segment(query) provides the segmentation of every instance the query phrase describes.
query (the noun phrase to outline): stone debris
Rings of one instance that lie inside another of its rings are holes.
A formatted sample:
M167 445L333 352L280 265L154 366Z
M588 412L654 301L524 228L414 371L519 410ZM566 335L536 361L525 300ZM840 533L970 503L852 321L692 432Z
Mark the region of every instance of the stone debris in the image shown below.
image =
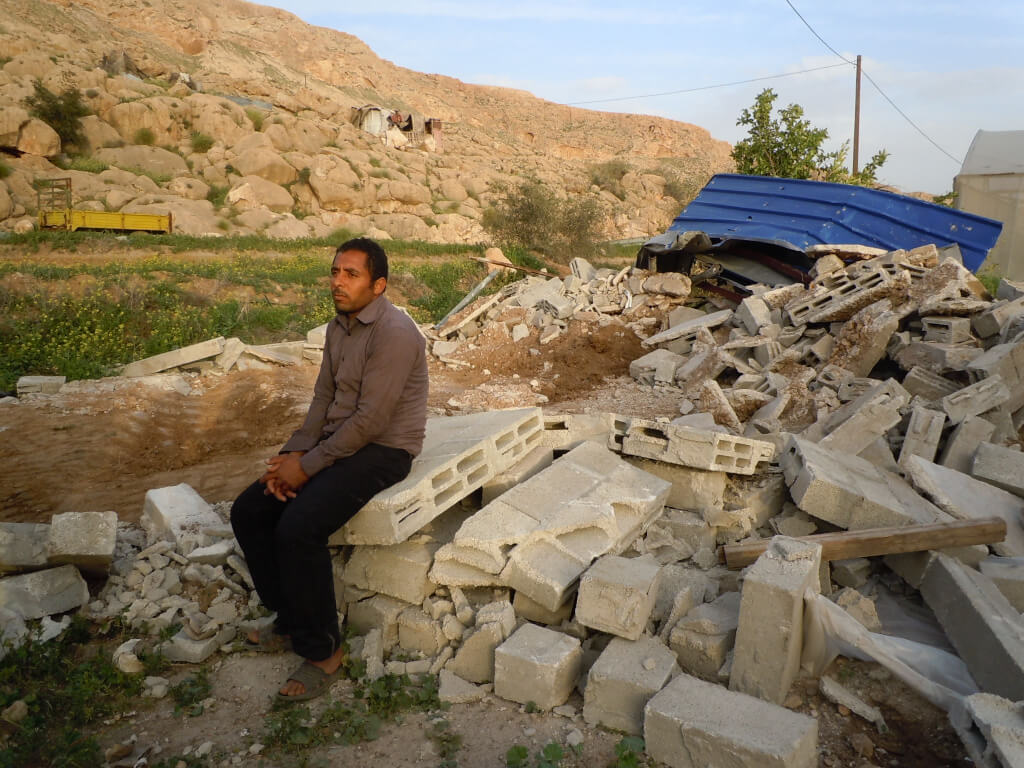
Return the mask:
M493 338L534 346L583 327L617 324L634 331L648 351L629 367L637 381L679 397L678 412L654 420L624 413L546 414L536 407L432 418L424 450L407 479L377 496L332 539L339 613L355 633L351 649L373 679L385 674L439 675L441 700L455 704L491 695L553 711L579 686L586 722L645 737L649 755L670 765L816 766L816 722L779 706L789 698L802 653L804 595L822 592L871 632L880 630L875 585L894 573L922 595L982 690L951 717L973 760L987 766L1018 764L1020 717L1017 701L1024 699L1024 458L1016 427L1024 422L1024 298L1016 288L994 303L974 276L933 248L891 253L832 246L818 250L808 285L756 286L737 304L700 297L685 275L599 269L576 258L567 277L522 279L470 304L438 329L423 329L433 355L446 364L466 366L458 355ZM51 525L0 523L0 635L18 641L33 620L84 608L94 618L120 617L137 637L118 650L118 665L132 670L158 634L179 627L159 648L166 659L197 664L215 653L244 647L231 639L268 619L224 515L184 484L147 492L140 529L118 523L113 513L77 512L54 516ZM818 532L936 523L994 516L1008 522L1004 542L823 563L820 546L790 538ZM250 348L235 339L220 339L130 365L125 372L194 391L180 372L194 366L239 367L317 362L327 332L323 325L301 342ZM742 574L719 565L720 545L773 539L764 553ZM821 678L823 695L884 729L880 714L834 680ZM27 381L18 394L44 398L61 385ZM108 578L92 601L78 569ZM167 681L152 680L145 695L164 696Z

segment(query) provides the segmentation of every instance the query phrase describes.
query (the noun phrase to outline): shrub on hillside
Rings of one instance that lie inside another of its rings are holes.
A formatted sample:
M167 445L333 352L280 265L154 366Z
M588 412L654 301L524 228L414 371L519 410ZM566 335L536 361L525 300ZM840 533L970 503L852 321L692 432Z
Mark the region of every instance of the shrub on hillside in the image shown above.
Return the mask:
M252 124L255 131L261 131L263 126L264 114L261 110L254 108L247 108L245 112Z
M147 127L137 129L133 136L133 144L142 145L152 146L155 142L155 135L153 131Z
M589 170L590 180L592 184L610 192L620 199L625 199L626 193L622 183L622 178L632 169L626 161L617 159L590 166Z
M190 137L190 141L193 152L202 154L208 152L212 147L214 143L214 139L208 135L198 131L193 131Z
M539 179L528 179L515 188L495 185L495 204L484 212L482 224L495 242L503 246L520 247L541 252L561 261L567 261L574 256L595 251L602 211L598 201L588 197L577 197L566 201L560 199Z
M55 94L47 88L37 78L33 85L33 94L25 98L23 103L31 115L48 124L59 136L63 146L70 145L80 148L84 143L80 119L92 113L82 100L82 94L77 88L69 87L59 94Z

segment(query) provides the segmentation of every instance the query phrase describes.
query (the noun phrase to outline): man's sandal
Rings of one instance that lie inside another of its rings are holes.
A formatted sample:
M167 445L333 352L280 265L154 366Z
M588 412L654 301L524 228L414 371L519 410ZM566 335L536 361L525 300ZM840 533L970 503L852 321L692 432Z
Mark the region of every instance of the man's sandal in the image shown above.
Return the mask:
M258 641L254 642L247 636L244 642L244 649L264 653L279 653L290 652L292 649L292 643L290 637L273 632L270 628L257 632Z
M327 691L344 670L344 661L339 665L335 672L328 674L308 660L304 660L300 666L288 677L286 682L297 682L303 685L305 689L303 693L292 695L286 695L278 691L276 697L278 701L305 701L318 697Z

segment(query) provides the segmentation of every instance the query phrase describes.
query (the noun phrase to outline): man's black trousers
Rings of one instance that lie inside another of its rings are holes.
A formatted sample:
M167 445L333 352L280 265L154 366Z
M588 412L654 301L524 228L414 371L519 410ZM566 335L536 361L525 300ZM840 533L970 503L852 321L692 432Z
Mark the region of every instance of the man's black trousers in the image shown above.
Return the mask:
M398 482L409 474L412 458L407 451L370 443L352 456L337 461L312 477L294 499L283 502L264 492L265 486L256 481L235 500L231 513L232 528L243 551L257 591L264 605L278 614L276 631L290 635L295 653L318 662L327 658L340 646L341 638L335 599L332 565L327 545L328 538L360 510L377 492Z

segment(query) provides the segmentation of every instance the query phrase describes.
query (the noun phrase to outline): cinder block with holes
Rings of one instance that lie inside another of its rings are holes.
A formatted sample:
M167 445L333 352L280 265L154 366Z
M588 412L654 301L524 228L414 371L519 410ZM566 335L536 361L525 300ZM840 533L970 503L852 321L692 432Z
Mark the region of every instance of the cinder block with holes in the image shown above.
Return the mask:
M626 434L622 442L622 451L627 454L705 470L751 475L764 470L774 457L775 449L771 443L721 433L675 426L648 420L634 419L629 422Z
M1010 398L1010 393L1000 376L996 374L968 386L941 399L942 407L953 424L958 424L968 417L979 415L1006 403Z
M955 344L972 340L970 318L933 316L921 318L926 341L932 341L949 344Z
M451 506L480 488L484 483L513 466L541 442L544 424L540 408L527 408L430 419L427 423L423 452L414 460L409 476L374 496L349 523L331 537L329 544L393 544L403 542Z

